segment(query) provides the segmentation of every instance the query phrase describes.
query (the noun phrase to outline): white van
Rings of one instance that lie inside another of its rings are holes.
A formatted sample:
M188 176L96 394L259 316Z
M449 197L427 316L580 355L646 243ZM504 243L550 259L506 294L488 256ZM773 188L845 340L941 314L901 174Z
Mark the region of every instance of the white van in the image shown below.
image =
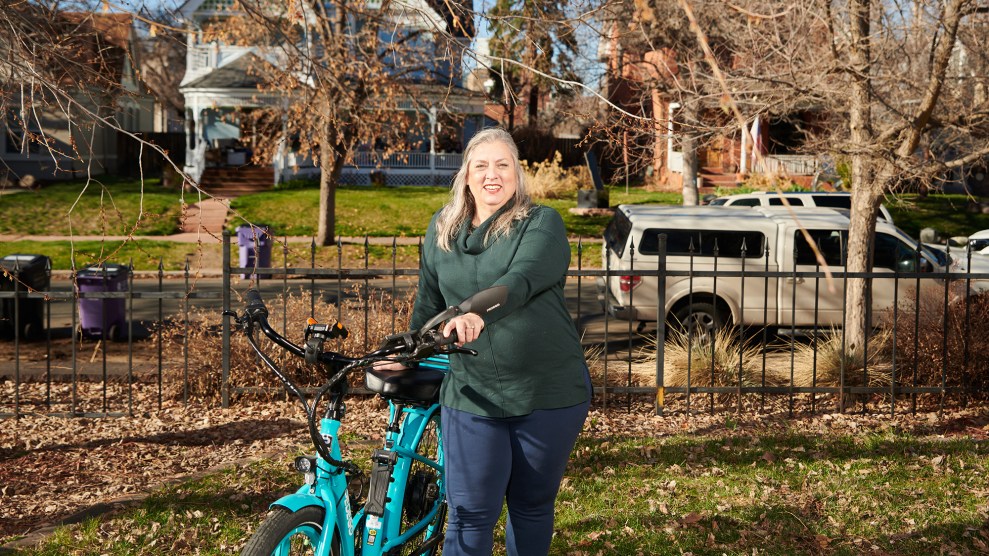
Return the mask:
M699 331L715 329L730 323L760 326L808 328L841 325L844 312L843 273L849 221L848 212L839 209L809 208L800 211L796 218L787 207L736 207L620 205L604 234L603 264L611 273L607 284L600 280L608 312L620 318L642 322L657 321L658 277L634 275L634 271L657 271L660 234L667 235L668 271L693 271L693 276L666 276L666 298L663 314L669 323L682 323ZM918 267L918 243L890 223L879 220L876 226L874 272L890 274L890 278L873 278L872 287L874 318L878 318L882 309L893 306L895 291L903 296L918 280L902 278L898 289L894 287L893 271L909 273L941 270L934 256L921 248ZM785 277L740 277L739 272L822 272L802 230L806 231L818 247L834 277L831 290L825 278ZM709 275L717 270L718 278Z
M784 206L781 196L785 198L791 207L817 207L851 209L851 194L847 192L772 192L761 191L757 192L731 195L715 198L709 204L715 206ZM885 206L881 205L878 216L890 223L893 223L893 218Z

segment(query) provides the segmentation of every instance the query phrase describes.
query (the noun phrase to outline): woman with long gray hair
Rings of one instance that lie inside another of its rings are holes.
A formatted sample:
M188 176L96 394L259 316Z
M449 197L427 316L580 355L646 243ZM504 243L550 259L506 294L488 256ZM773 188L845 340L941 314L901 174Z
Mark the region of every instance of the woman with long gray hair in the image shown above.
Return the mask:
M472 312L452 319L444 326L444 334L457 333L458 343L475 349L479 356L451 355L451 370L441 388L442 421L449 517L443 552L445 556L492 554L493 530L507 502L506 548L509 555L547 555L552 540L555 500L569 457L590 407L590 378L575 326L566 306L563 292L571 250L561 216L553 209L532 204L528 195L516 145L509 132L493 127L477 133L466 146L463 163L454 179L450 201L434 215L425 237L411 329L421 327L429 317L484 288L503 284L509 289L506 303L482 317Z

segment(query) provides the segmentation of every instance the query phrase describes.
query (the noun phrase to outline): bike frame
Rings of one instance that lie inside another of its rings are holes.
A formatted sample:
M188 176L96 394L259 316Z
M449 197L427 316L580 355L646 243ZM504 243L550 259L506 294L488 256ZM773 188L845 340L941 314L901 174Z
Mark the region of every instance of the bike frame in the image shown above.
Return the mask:
M283 497L272 503L270 507L281 507L294 513L307 506L317 506L325 510L321 537L311 540L317 556L329 556L334 538L339 538L342 556L376 556L388 554L390 550L400 546L429 526L445 502L445 490L441 427L437 427L437 461L422 456L415 451L431 419L440 413L439 404L422 407L410 407L397 404L389 399L389 423L400 422L398 429L388 428L384 442L384 452L395 453L395 461L388 475L387 499L382 516L367 515L365 507L354 513L351 508L346 474L339 468L332 465L317 454L317 463L312 483L303 484L295 493ZM400 534L402 515L410 468L414 460L420 462L437 471L439 495L428 512L414 525ZM338 437L342 422L338 419L325 418L320 421L320 433L329 447L331 456L338 460L343 459ZM447 371L449 366L447 356L436 356L420 363L420 366ZM280 547L276 554L287 554L288 547ZM361 549L357 553L358 539Z
M389 335L380 349L357 359L322 350L326 339L346 337L346 329L340 324L329 325L310 320L305 333L305 348L296 345L271 328L267 321L268 312L257 290L248 290L245 295L247 303L243 317L226 310L244 330L251 348L305 408L310 435L317 452L315 457L296 458L296 468L305 473L305 484L292 494L281 498L270 506L295 514L306 508L322 508L324 521L318 534L308 515L297 521L266 521L247 545L256 551L255 539L267 551L274 534L277 543L272 554L288 555L292 536L304 534L319 556L330 556L337 545L343 556L391 556L421 533L423 540L413 553L434 552L440 540L446 503L440 408L435 400L445 373L449 372L449 353L478 354L472 349L454 345L456 334L442 335L438 326L444 321L472 311L482 315L504 304L508 287L496 286L481 291L429 319L419 330ZM355 514L351 505L348 472L363 478L366 474L352 463L343 460L338 437L345 413L346 375L354 369L364 369L368 388L389 402L389 419L382 449L374 450L365 504ZM321 363L332 376L311 401L260 347L255 338L255 326L281 348L311 364ZM434 420L436 440L434 460L416 451ZM372 368L376 361L395 361L420 368L398 374ZM326 392L331 396L324 417L316 424L319 401ZM410 484L413 506L405 507ZM297 523L292 530L283 532L281 527L288 523ZM413 475L413 465L425 466ZM407 529L402 531L403 513Z

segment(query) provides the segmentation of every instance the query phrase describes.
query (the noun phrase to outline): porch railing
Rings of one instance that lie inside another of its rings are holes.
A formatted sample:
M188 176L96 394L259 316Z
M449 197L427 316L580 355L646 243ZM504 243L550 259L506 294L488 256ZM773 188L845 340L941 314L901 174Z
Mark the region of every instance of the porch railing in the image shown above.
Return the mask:
M462 153L456 153L397 152L386 155L379 151L360 151L353 154L353 165L358 168L371 170L377 168L416 169L428 170L433 169L458 169L462 161Z
M794 175L808 176L815 175L819 170L820 166L820 162L817 157L804 155L766 155L756 162L755 167L756 173Z

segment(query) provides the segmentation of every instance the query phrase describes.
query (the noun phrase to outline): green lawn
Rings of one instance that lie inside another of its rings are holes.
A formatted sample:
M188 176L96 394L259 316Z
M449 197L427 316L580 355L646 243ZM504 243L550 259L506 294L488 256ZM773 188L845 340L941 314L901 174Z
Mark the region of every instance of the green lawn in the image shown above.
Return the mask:
M556 531L550 555L733 555L984 554L989 543L989 483L986 464L989 448L985 442L965 437L944 438L888 430L853 433L788 429L751 431L732 427L730 419L706 432L654 437L616 430L579 439L557 501ZM79 525L60 528L37 549L20 551L25 556L57 555L228 554L237 551L267 511L267 504L299 483L299 476L288 471L289 456L275 460L264 460L177 485L157 488L140 506L111 517L96 518ZM503 523L496 532L496 544L504 542ZM366 461L365 448L354 459ZM596 427L593 415L588 427Z
M912 237L919 238L920 230L924 228L933 228L948 237L969 235L980 230L989 229L989 215L976 211L968 211L969 199L966 195L931 195L926 198L904 194L889 198L885 203L897 226Z
M47 235L130 235L147 236L166 235L178 232L181 213L180 192L161 188L157 178L143 181L108 178L87 182L80 180L49 185L41 189L0 196L0 234Z
M181 194L177 191L160 188L157 180L102 179L89 182L78 181L49 185L39 190L0 196L0 234L42 235L132 235L144 237L171 234L178 231L181 212ZM341 186L336 193L336 236L411 237L424 235L430 216L448 200L448 188L411 186L379 188ZM246 221L269 225L278 236L313 236L316 230L319 190L312 188L279 190L243 196L234 200L228 226L231 231ZM962 195L931 195L923 198L908 193L889 197L886 202L898 226L915 238L924 227L932 227L949 236L963 235L989 228L989 215L968 211L968 199ZM580 216L569 213L577 204L575 195L569 198L536 201L560 211L571 237L599 238L609 216ZM655 193L634 186L627 194L623 186L609 187L611 207L621 204L679 204L682 197L676 193ZM134 247L134 257L157 257L156 247ZM161 254L169 263L183 260L185 250L178 249L179 253Z
M449 198L448 188L442 187L408 186L383 188L355 187L341 187L337 190L336 232L343 236L372 236L383 237L424 235L431 217ZM319 199L317 189L290 189L249 195L237 198L230 205L237 215L228 223L231 231L246 221L269 225L278 235L299 236L311 236L315 234ZM537 200L561 212L570 236L599 237L610 216L580 216L569 213L569 209L576 207L576 197L565 199ZM638 187L626 194L623 188L613 188L610 192L612 205L645 203L676 204L682 202L680 194L647 192Z

